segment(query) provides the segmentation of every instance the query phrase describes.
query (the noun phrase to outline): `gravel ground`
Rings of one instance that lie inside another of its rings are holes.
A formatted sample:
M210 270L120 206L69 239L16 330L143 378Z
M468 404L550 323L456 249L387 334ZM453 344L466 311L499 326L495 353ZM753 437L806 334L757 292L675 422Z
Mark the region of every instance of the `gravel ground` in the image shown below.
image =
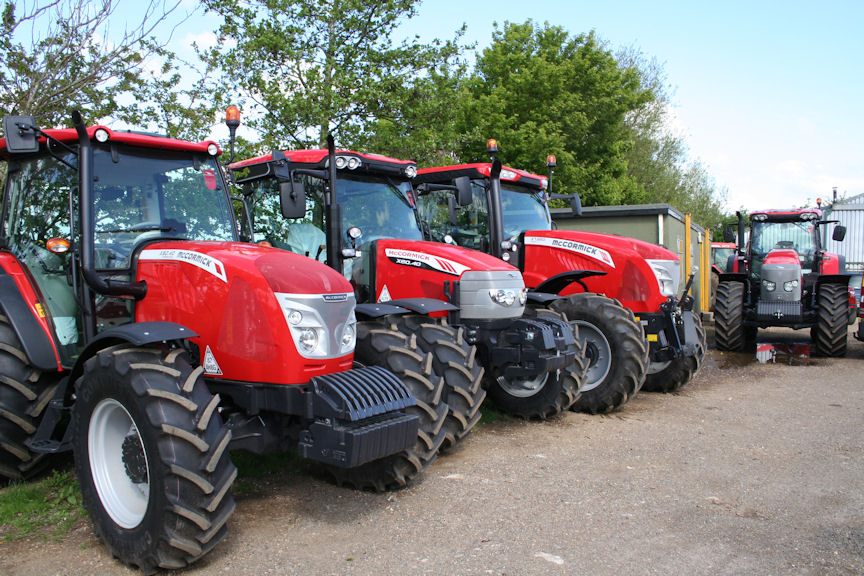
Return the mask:
M850 338L848 356L841 359L815 359L807 363L757 364L751 356L710 351L703 371L681 392L669 395L641 393L619 412L605 417L572 413L550 424L505 420L483 425L453 454L438 459L416 486L383 495L342 490L310 474L268 476L240 495L228 536L213 552L182 574L281 575L451 574L456 575L588 574L597 575L648 574L748 574L843 575L864 573L864 344ZM136 575L108 556L86 521L59 542L38 539L0 543L0 575ZM807 334L776 330L761 339L800 339Z

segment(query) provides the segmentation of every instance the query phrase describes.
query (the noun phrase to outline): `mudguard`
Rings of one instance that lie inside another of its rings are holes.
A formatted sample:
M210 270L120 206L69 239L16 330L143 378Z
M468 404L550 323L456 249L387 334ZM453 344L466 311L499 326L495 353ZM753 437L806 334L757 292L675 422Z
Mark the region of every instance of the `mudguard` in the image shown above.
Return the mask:
M42 371L58 371L58 362L54 352L54 346L23 298L13 278L0 269L0 307L9 320L21 343L31 365Z
M588 270L572 270L557 274L547 279L536 286L533 290L550 293L557 294L569 285L575 282L580 284L585 292L591 292L581 280L589 277L606 275L606 271Z

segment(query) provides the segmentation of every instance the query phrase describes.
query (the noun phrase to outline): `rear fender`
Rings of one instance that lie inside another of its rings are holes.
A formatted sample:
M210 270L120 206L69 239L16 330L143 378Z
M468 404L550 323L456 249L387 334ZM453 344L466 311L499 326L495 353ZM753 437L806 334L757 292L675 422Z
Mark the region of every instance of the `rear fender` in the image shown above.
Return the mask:
M158 342L180 341L199 336L194 331L177 323L161 321L148 321L123 325L108 329L98 334L88 345L80 355L70 375L70 380L74 383L83 372L84 363L102 349L119 344L131 344L138 347L145 346ZM70 388L69 393L73 392Z
M49 337L25 300L12 276L5 273L0 273L0 307L15 331L31 365L42 371L58 371L59 363L54 343Z
M152 321L124 325L106 330L93 339L79 357L69 375L63 378L48 406L30 447L36 452L55 453L72 450L71 427L68 426L68 418L64 418L64 413L68 412L73 403L74 383L82 374L85 362L103 349L120 344L131 344L135 346L145 346L158 342L181 341L198 335L186 327L172 322Z

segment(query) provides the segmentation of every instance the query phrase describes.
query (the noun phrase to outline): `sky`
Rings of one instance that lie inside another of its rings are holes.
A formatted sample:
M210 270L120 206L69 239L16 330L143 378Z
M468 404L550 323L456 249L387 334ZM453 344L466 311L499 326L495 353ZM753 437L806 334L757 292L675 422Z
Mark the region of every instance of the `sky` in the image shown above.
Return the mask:
M727 191L727 210L814 205L817 197L829 202L835 186L839 197L864 194L864 110L864 0L725 0L721 2L662 0L588 0L423 0L417 16L399 27L405 35L419 35L422 40L450 39L462 24L467 25L465 43L476 43L478 52L490 44L495 23L533 21L561 26L573 35L594 30L613 52L622 47L633 47L662 64L668 78L676 128L688 146L690 158L700 160L721 190ZM179 47L193 39L205 40L210 18L195 18L176 31L173 39Z

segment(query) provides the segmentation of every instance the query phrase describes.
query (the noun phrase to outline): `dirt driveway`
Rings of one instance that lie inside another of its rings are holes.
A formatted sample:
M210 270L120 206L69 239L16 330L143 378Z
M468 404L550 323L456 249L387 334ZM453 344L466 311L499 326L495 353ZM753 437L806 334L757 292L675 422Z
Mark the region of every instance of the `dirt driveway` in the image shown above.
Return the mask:
M621 575L864 574L864 344L850 338L849 355L842 359L817 359L808 365L756 364L747 356L711 351L702 374L682 392L673 395L641 394L616 415L595 417L572 413L557 422L541 424L507 420L483 425L456 453L439 459L415 487L382 496L337 488L313 476L269 477L239 499L228 537L211 554L183 574L267 575L388 574L506 575L549 574ZM29 541L0 544L0 575L98 575L137 574L112 561L85 522L61 542Z

